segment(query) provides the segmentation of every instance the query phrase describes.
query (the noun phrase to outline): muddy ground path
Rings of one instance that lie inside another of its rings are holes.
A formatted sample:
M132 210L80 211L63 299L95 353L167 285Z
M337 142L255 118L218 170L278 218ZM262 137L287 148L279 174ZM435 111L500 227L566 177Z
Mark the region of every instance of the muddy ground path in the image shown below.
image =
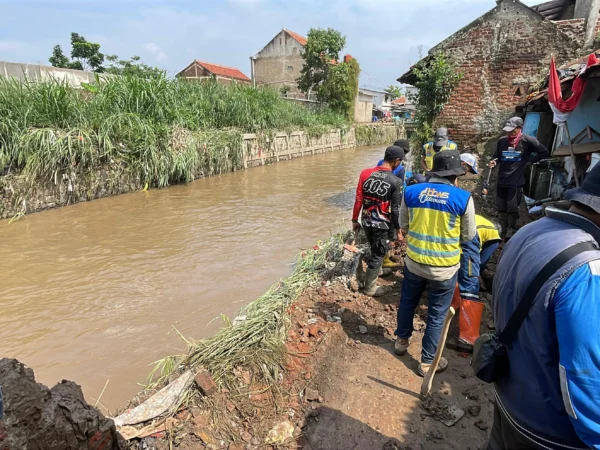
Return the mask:
M306 424L301 448L310 450L359 449L484 449L492 423L493 409L493 394L491 386L478 380L469 365L470 355L447 349L443 352L449 363L448 370L435 376L429 401L423 402L418 398L423 379L416 374L427 312L426 301L422 301L414 320L415 331L407 354L400 357L394 354L393 349L396 314L402 282L401 270L379 282L393 286L392 293L380 299L371 299L349 292L344 286L331 285L312 295L308 294L301 300L306 306L298 309L326 315L343 307L336 344L327 347L310 386L311 398L317 397L317 401L308 401ZM455 425L447 426L442 423L447 408L453 404L466 413ZM482 328L486 328L488 323L485 319ZM299 316L297 322L302 323Z

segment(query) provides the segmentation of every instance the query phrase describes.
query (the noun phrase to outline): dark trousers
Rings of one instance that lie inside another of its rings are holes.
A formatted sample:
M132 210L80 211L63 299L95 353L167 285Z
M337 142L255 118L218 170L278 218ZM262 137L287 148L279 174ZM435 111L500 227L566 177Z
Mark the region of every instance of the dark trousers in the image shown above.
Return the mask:
M567 448L580 449L588 448L581 442L577 443L571 442L552 442L552 440L541 437L536 438L532 435L528 437L531 433L521 428L519 431L502 410L497 401L494 405L494 421L490 436L486 450L523 450L528 449L563 450Z
M514 213L519 214L519 207L521 203L523 194L522 187L506 187L498 186L497 189L497 196L496 200L497 204L497 209L499 213Z
M390 230L386 230L372 227L363 227L370 246L370 254L367 260L367 265L369 269L378 269L382 267L383 260L389 249L390 235Z

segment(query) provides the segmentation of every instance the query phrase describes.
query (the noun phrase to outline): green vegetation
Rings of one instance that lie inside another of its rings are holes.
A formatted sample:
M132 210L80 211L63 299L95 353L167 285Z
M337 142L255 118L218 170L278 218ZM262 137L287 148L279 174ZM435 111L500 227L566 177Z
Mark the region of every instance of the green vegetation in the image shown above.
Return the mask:
M307 43L302 54L304 63L298 82L299 88L305 93L315 92L318 100L343 115L349 120L353 119L355 99L357 95L360 70L357 60L352 59L348 62L340 61L340 53L346 45L346 39L338 30L330 29L310 29L307 38Z
M33 181L37 179L55 179L67 170L81 173L110 164L120 164L146 184L158 187L243 167L241 136L242 132L306 130L314 134L345 125L343 117L328 110L310 111L298 104L281 99L278 92L267 88L255 89L249 86L236 84L224 86L213 81L189 82L156 77L98 77L96 83L83 85L83 89L72 88L66 82L52 81L37 83L27 83L0 77L0 169L10 172L26 174Z
M320 242L316 249L309 249L299 256L294 272L287 278L274 285L262 296L242 309L239 316L241 320L232 322L224 316L225 326L215 336L196 342L185 341L190 345L188 354L167 357L157 362L149 378L159 384L165 383L172 371L203 367L208 369L215 380L233 391L240 389L234 382L234 371L243 368L250 370L256 383L265 384L275 390L279 384L279 374L282 368L286 351L284 344L290 323L288 307L304 289L317 283L320 278L320 272L326 269L326 264L335 261L339 261L342 255L344 239L350 236L335 235L325 242Z
M415 115L416 128L412 138L414 146L418 148L432 138L435 120L449 100L454 89L462 79L463 74L456 71L456 67L449 61L443 53L439 53L423 59L412 69L417 79L414 85L418 90L411 98L415 105L416 110Z
M115 75L150 77L160 77L165 75L165 71L159 68L146 65L141 60L140 56L134 56L127 60L122 60L116 55L105 55L100 52L100 44L89 42L82 36L77 33L71 33L71 60L65 55L60 45L56 45L53 49L53 53L49 60L52 66L56 67L90 71L98 73L107 73ZM106 59L111 64L107 66L103 65Z
M390 96L392 100L394 100L402 96L402 90L399 86L393 85L389 85L388 87L383 90Z

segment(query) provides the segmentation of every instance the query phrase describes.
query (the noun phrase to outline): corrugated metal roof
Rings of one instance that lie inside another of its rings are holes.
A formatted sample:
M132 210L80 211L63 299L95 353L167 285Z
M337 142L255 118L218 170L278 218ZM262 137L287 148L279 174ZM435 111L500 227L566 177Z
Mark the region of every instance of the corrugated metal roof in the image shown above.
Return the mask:
M287 33L299 43L300 45L305 46L307 42L307 38L301 35L284 28L284 31Z
M560 20L567 7L572 6L574 2L573 0L553 0L529 7L549 20Z
M239 70L235 68L210 63L197 60L195 62L210 72L215 75L237 79L245 81L251 81L251 79Z

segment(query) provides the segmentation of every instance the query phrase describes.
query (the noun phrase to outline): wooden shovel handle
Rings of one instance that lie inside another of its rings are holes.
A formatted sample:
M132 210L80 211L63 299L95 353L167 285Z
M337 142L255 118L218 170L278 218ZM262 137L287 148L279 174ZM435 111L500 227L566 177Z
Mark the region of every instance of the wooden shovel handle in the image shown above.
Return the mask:
M451 321L455 314L455 309L451 306L449 309L444 321L442 331L434 359L427 373L424 378L421 388L420 394L422 399L426 398L429 394L432 386L433 378L440 362L445 344Z

